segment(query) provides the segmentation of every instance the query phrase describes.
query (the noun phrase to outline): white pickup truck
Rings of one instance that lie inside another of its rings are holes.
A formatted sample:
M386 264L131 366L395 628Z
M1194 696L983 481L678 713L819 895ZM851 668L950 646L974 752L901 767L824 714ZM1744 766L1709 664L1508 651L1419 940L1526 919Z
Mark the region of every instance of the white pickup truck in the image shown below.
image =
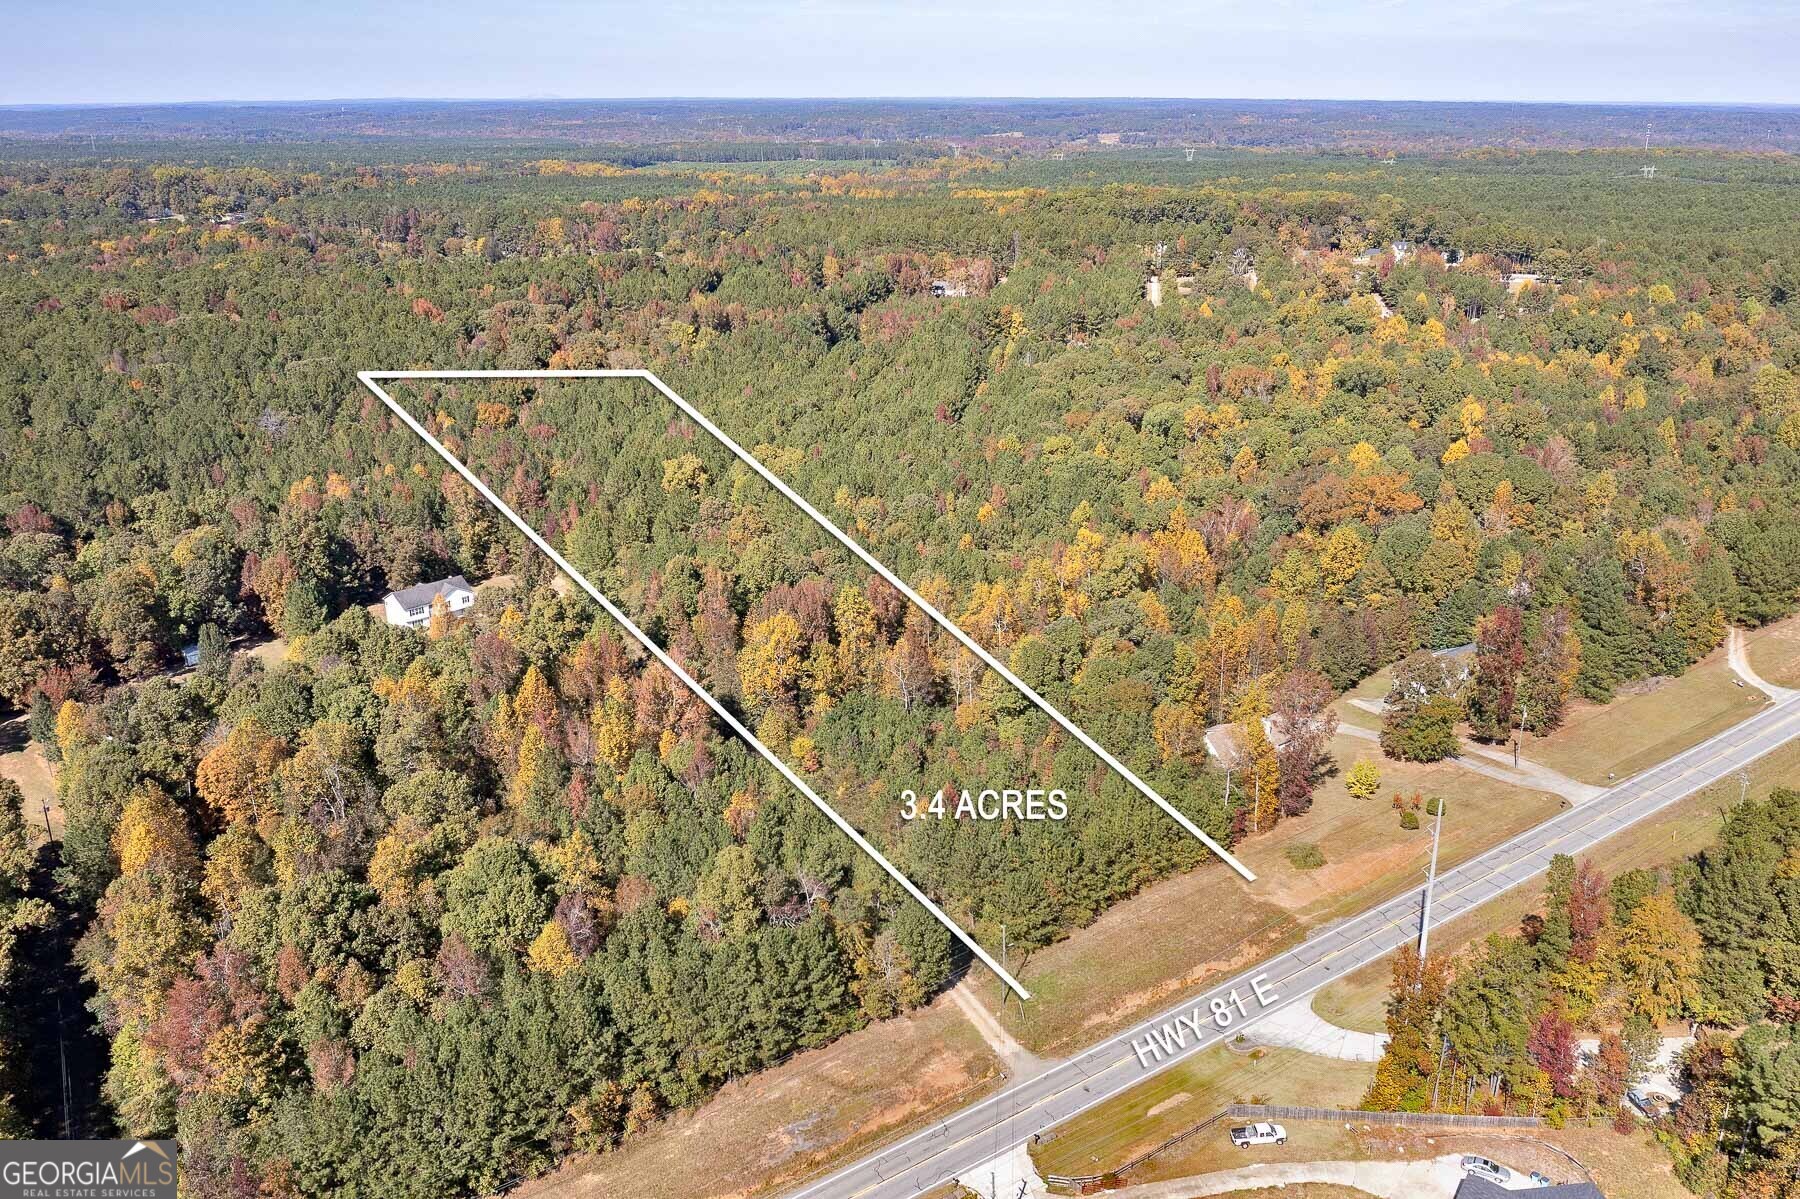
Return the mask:
M1239 1148L1270 1144L1281 1145L1285 1144L1287 1136L1284 1126L1275 1123L1259 1122L1249 1125L1232 1128L1229 1134L1231 1143Z

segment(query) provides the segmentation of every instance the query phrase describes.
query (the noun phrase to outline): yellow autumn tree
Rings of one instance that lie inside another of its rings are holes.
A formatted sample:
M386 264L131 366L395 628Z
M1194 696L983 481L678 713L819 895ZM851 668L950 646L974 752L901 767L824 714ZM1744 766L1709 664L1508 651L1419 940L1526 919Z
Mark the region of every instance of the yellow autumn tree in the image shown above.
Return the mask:
M513 701L513 713L515 720L537 724L541 729L548 730L554 727L558 712L556 696L544 674L535 663L527 668Z
M555 977L561 977L578 967L579 963L565 930L555 919L546 922L531 944L527 954L527 965L533 971Z
M596 896L602 893L607 873L596 845L586 830L579 827L566 838L543 849L540 856L543 865L563 893L581 892Z
M1242 755L1239 782L1241 793L1251 804L1252 831L1265 831L1273 827L1279 816L1279 790L1280 776L1276 750L1269 738L1260 715L1238 725Z
M1639 902L1618 940L1617 960L1630 1009L1654 1021L1697 1012L1700 1001L1701 939L1691 920L1677 908L1671 891L1663 890Z
M432 640L440 640L451 631L454 624L446 598L441 594L433 598L431 603L427 635Z
M1353 525L1342 525L1333 529L1327 537L1319 555L1319 573L1327 598L1345 599L1347 588L1368 559L1369 548Z
M269 851L263 841L244 825L231 825L207 846L201 894L221 912L235 912L245 891L267 881Z
M424 843L425 831L410 814L402 814L395 822L391 830L376 842L366 870L367 880L385 906L403 907L410 902L429 856Z
M1191 705L1169 701L1158 705L1152 713L1152 729L1164 763L1196 760L1204 756L1206 725L1203 717Z
M1160 581L1183 586L1197 586L1210 594L1215 578L1214 565L1204 537L1198 530L1191 527L1185 508L1178 506L1171 511L1164 529L1150 535L1152 565Z
M661 487L667 493L683 492L696 496L705 486L708 481L708 475L700 459L691 453L683 455L664 461Z
M1381 461L1381 455L1372 444L1366 441L1359 441L1346 453L1346 460L1356 475L1360 476L1370 474Z
M200 797L229 822L258 821L275 815L271 785L286 749L279 739L266 732L253 718L247 718L203 756L196 769L195 788Z
M594 750L596 758L608 766L616 773L623 774L634 752L634 723L623 680L615 678L609 682L605 698L595 708L589 720L595 740Z
M788 696L798 676L801 664L798 652L801 640L801 631L797 619L785 612L779 612L750 627L738 659L740 687L746 703L755 711L762 711Z
M147 782L138 788L124 806L115 829L113 844L122 874L138 873L153 864L180 874L189 874L197 868L198 858L184 817L180 810L158 786Z
M833 611L838 677L847 686L852 686L868 677L872 668L874 647L878 636L878 630L871 603L861 588L848 585L840 589L834 600Z

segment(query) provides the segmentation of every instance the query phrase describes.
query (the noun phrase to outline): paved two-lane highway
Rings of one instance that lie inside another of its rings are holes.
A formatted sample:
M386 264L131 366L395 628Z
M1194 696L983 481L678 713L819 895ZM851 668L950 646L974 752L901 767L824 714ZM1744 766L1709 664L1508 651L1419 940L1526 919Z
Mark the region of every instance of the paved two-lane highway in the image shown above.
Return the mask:
M1422 892L1412 892L1319 931L1297 945L1163 1013L793 1193L790 1199L907 1199L974 1168L1188 1056L1231 1038L1257 1019L1290 1004L1307 1002L1325 984L1380 958L1418 937ZM1610 836L1734 772L1800 734L1800 697L1768 707L1740 724L1439 875L1431 913L1433 927L1452 920L1542 873L1556 854L1578 855ZM1455 819L1455 796L1451 796L1446 818Z

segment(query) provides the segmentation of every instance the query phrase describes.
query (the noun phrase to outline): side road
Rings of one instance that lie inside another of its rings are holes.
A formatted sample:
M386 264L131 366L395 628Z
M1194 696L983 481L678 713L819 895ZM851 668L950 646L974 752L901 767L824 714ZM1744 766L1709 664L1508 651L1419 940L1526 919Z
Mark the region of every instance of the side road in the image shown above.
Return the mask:
M1512 767L1510 755L1501 750L1465 741L1464 752L1445 760L1459 767L1513 785L1563 796L1572 804L1586 803L1607 789L1571 778L1538 763L1521 758L1517 769ZM1340 733L1373 742L1380 741L1378 732L1345 722L1338 727Z
M983 1164L1173 1064L1235 1035L1261 1018L1296 1003L1309 1003L1311 994L1330 981L1381 957L1418 936L1422 894L1412 891L1327 928L1187 1002L1104 1041L1078 1055L792 1193L798 1199L907 1199ZM1687 796L1721 780L1800 734L1800 697L1767 707L1735 726L1557 815L1441 876L1431 912L1433 926L1448 922L1538 876L1558 853L1577 854Z

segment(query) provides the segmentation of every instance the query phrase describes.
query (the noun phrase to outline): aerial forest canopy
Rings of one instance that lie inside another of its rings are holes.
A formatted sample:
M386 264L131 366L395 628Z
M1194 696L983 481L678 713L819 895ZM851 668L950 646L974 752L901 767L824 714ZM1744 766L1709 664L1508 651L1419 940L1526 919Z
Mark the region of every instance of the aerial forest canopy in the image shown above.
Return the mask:
M258 162L82 161L14 144L0 168L0 703L59 766L60 869L33 876L16 795L0 795L0 995L18 995L19 945L66 918L109 1060L97 1109L124 1134L179 1134L194 1195L451 1194L488 1190L577 1149L605 1149L737 1077L929 1000L964 964L945 931L699 705L356 382L358 369L650 368L1210 832L1231 840L1307 814L1331 698L1393 662L1419 689L1383 737L1396 756L1442 757L1444 719L1492 740L1555 727L1567 702L1688 668L1738 625L1784 615L1800 593L1800 248L1788 159L1670 154L1654 181L1611 152L1407 160L1225 155L1206 162L982 158L630 165L577 155L520 157L443 141L418 160L346 164L354 149L262 153ZM1041 948L1155 879L1209 862L1209 854L642 384L502 381L396 385L395 396L983 941ZM903 825L894 790L1025 777L1070 789L1068 827ZM398 630L365 610L389 590L458 573L483 586L474 617ZM11 1016L0 1021L0 1132L50 1129ZM1417 652L1475 644L1467 707L1446 714ZM1246 751L1229 796L1203 735L1235 724Z

